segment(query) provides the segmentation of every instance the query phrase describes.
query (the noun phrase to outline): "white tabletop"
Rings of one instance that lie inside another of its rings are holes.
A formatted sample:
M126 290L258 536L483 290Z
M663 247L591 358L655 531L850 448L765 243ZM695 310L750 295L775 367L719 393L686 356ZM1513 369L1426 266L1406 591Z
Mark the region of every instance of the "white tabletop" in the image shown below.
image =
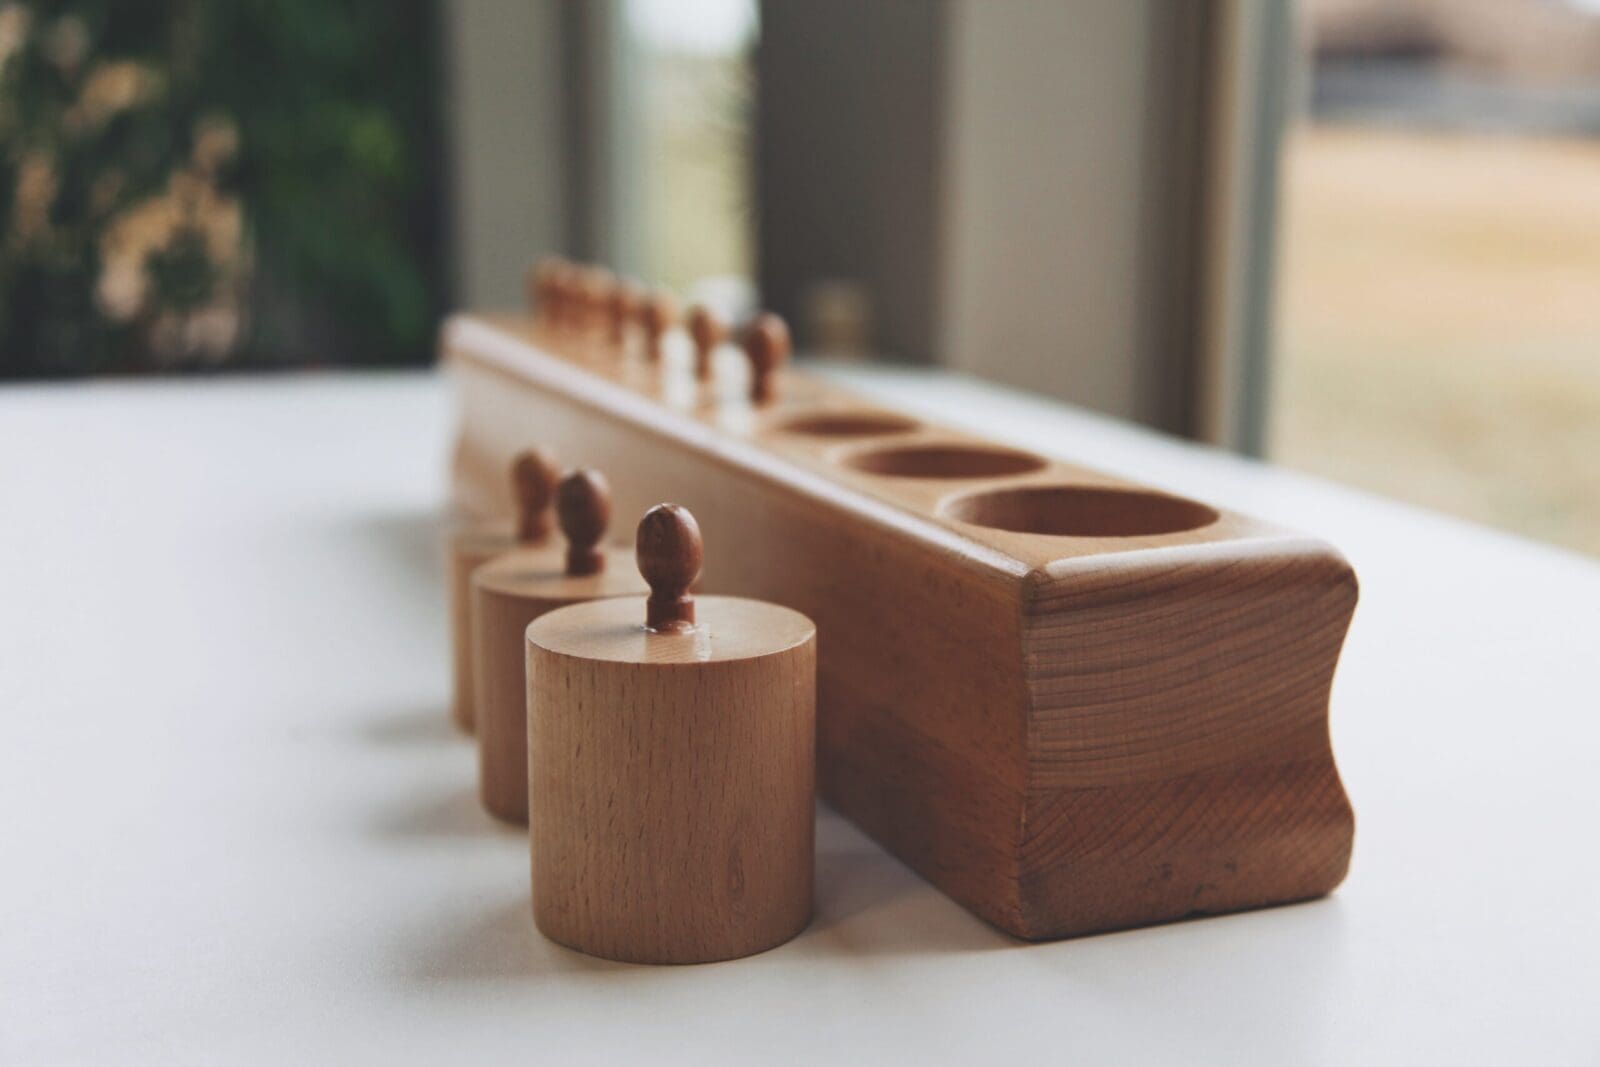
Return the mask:
M452 410L443 382L417 374L0 389L0 1063L497 1062L565 1064L606 1061L1267 1063L1600 1062L1600 565L1579 558L954 378L858 371L846 377L905 408L1309 530L1341 546L1357 567L1363 595L1334 691L1333 742L1359 821L1351 877L1332 898L1298 906L1044 945L1017 944L963 911L829 811L820 812L817 919L797 941L750 960L686 969L600 963L543 941L530 923L524 839L478 811L473 747L446 725L447 655L437 538Z

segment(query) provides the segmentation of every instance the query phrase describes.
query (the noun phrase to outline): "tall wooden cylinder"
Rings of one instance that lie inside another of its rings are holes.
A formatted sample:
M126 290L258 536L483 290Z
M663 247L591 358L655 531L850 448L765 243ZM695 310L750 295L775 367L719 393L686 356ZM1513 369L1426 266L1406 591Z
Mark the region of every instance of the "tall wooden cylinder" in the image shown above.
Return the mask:
M527 630L532 879L535 921L546 937L591 955L635 963L697 963L741 957L782 944L804 928L812 908L815 703L815 627L804 615L780 606L736 598L698 597L680 628L656 631L642 624L663 609L640 598L612 599L563 608L540 617Z
M549 515L557 478L554 457L545 449L531 448L516 454L508 470L517 514L510 522L467 524L452 533L447 544L447 575L450 603L453 684L451 714L455 723L470 734L476 727L474 648L470 589L472 576L478 567L515 548L532 549L548 545Z
M472 733L476 726L471 607L471 577L477 567L517 547L517 542L509 523L497 525L475 525L464 527L451 534L447 546L447 579L449 588L452 661L452 685L451 718L460 729Z
M472 618L481 800L487 812L507 822L527 823L529 811L528 745L525 631L533 620L556 608L601 598L640 595L646 588L625 545L609 554L614 557L597 574L567 575L564 549L521 550L505 554L477 569L472 582Z

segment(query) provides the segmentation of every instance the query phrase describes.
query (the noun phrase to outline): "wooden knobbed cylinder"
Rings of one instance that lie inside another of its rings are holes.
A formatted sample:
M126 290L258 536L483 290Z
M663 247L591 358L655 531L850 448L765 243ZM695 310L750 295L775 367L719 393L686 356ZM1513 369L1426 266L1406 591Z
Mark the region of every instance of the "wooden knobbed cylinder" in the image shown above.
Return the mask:
M450 536L447 556L450 601L453 681L451 715L460 728L471 733L477 724L473 672L473 632L470 601L471 575L483 564L514 549L542 548L549 540L549 512L559 471L554 458L546 449L530 449L518 454L511 464L511 478L517 513L512 523L468 525Z
M631 566L608 567L602 543L609 521L610 495L604 477L594 470L576 470L563 477L556 489L556 511L567 544L565 552L548 548L507 553L480 567L472 579L472 617L481 799L486 810L499 819L526 824L529 817L528 746L524 637L528 624L551 609L592 599L619 596L637 596L648 587Z
M579 273L577 289L579 319L577 324L585 330L600 331L607 330L609 325L611 299L618 280L610 271L596 267L589 267Z
M665 291L658 290L651 293L639 303L638 312L646 340L646 355L651 363L659 362L662 354L662 340L667 331L676 326L678 319L678 305L674 298Z
M637 562L652 594L571 606L542 616L527 629L533 911L540 931L559 943L595 956L638 963L698 963L741 957L775 947L801 932L812 908L815 685L815 626L799 612L756 600L688 595L700 567L700 535L692 516L676 505L660 505L647 513L637 533Z
M560 275L567 265L560 257L547 257L542 259L531 268L525 279L527 300L537 316L547 321L556 314L556 305L559 301Z
M727 327L711 310L703 305L695 305L691 310L688 321L688 329L695 348L694 375L696 382L708 383L712 377L712 358L715 348L725 341L728 335Z
M750 399L753 404L764 405L771 402L775 395L774 380L779 369L788 361L792 345L788 327L782 318L768 311L755 316L745 328L742 341L751 366L751 384Z
M626 341L628 328L633 319L637 317L639 306L643 298L642 294L638 287L626 279L620 279L611 292L607 309L607 331L609 343L620 350Z

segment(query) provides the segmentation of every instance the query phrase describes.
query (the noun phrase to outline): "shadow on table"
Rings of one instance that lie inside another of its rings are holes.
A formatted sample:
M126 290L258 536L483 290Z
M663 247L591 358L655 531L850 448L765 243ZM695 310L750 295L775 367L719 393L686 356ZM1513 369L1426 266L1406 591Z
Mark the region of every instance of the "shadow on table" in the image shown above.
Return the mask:
M412 685L417 700L356 720L360 738L374 743L395 746L450 743L463 737L453 727L447 705L451 656L442 545L448 523L444 516L430 511L374 512L343 520L320 535L325 544L337 545L329 581L358 582L362 592L349 614L349 624L382 638L352 644L354 651L346 666L348 673L428 679L426 689Z
M817 826L816 913L805 933L787 948L797 954L812 958L966 953L1021 945L965 910L873 842L830 807L819 805Z
M965 911L878 847L831 809L818 805L815 916L800 937L762 957L819 960L973 952L1019 945ZM482 919L421 949L413 961L419 979L479 981L529 980L562 975L653 975L672 970L599 961L556 945L536 933L526 896L492 909ZM441 618L439 656L447 656L442 616L444 599L442 550L448 522L442 514L415 512L364 516L353 531L371 563L396 576L398 598ZM426 838L515 836L519 830L502 826L482 811L470 786L380 815L374 830L385 836ZM421 705L363 721L359 735L374 744L392 746L470 746L471 740L454 729L444 708Z
M453 725L448 710L440 705L423 703L416 706L364 719L357 728L361 737L376 744L397 746L470 744L471 738Z
M805 931L794 940L759 957L770 961L820 963L876 958L967 953L1020 945L966 912L877 847L825 806L819 810L815 916ZM593 958L555 944L536 932L527 896L519 896L493 908L478 921L424 946L412 962L419 981L535 982L553 978L637 982L685 970L618 963ZM454 809L476 801L452 801L452 811L440 823L471 822L471 813ZM738 966L738 961L703 966ZM479 822L490 821L478 811Z
M354 519L352 532L366 547L378 550L385 563L393 564L395 571L417 580L420 586L425 586L430 597L438 599L443 590L445 544L451 522L443 510L376 512Z
M485 812L474 789L464 788L440 797L423 798L403 809L381 815L374 828L382 835L404 838L423 838L524 837L527 829L498 821Z

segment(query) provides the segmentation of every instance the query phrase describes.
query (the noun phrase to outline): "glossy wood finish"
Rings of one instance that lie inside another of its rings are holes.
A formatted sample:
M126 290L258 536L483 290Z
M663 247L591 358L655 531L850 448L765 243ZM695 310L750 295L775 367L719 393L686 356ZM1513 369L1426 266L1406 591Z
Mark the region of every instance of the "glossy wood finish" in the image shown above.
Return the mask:
M557 507L562 531L566 541L565 573L570 576L583 576L597 573L606 565L606 555L600 546L610 522L611 509L609 484L601 473L592 469L578 469L563 477L557 491Z
M667 503L652 507L641 520L636 536L636 557L640 574L650 587L645 623L646 627L657 632L679 631L694 626L696 620L693 597L689 593L703 567L703 541L697 522L688 510L679 505Z
M797 935L810 918L813 894L816 630L809 619L784 607L736 598L700 597L697 624L665 632L648 629L644 598L613 599L561 609L541 617L527 629L533 904L536 923L545 936L589 954L632 962L684 964L730 959L769 949Z
M1346 874L1353 824L1326 732L1329 685L1357 594L1352 568L1328 545L1241 515L1146 489L1086 468L1014 450L994 473L994 444L869 404L790 369L776 371L774 401L761 409L674 403L659 381L525 318L460 316L447 326L444 346L461 384L464 414L455 485L459 502L491 516L507 506L495 481L475 474L511 452L529 427L609 470L620 514L671 498L692 507L709 545L701 589L759 597L803 611L819 626L818 782L825 797L956 900L1013 935L1043 939L1302 899L1329 892Z

